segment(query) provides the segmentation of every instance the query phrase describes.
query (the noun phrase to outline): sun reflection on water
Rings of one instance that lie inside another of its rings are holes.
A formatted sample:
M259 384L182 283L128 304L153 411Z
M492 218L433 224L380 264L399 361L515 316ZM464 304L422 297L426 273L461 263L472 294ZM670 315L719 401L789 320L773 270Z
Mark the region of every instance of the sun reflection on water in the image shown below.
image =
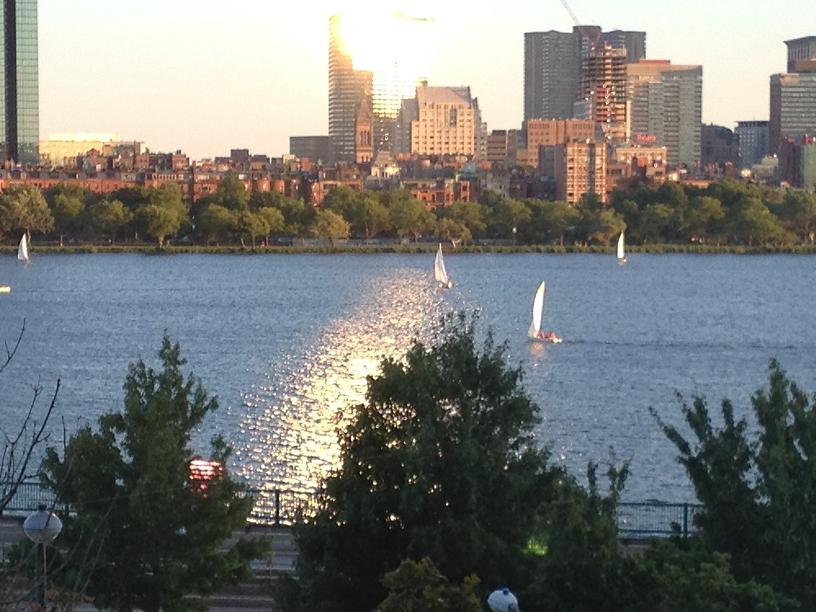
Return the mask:
M416 338L428 339L445 308L443 295L429 284L427 275L413 269L388 271L387 276L373 280L364 288L354 309L315 329L313 341L280 362L271 365L267 379L243 395L242 444L237 453L236 462L243 476L255 487L261 489L276 487L292 490L313 491L339 460L337 430L350 416L349 407L365 401L366 377L377 372L382 358L400 358Z

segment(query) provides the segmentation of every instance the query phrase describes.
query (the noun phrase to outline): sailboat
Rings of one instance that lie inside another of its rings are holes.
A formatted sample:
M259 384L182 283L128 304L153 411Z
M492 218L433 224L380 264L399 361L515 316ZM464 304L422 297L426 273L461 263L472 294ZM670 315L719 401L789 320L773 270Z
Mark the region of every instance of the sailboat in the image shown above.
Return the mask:
M22 262L26 264L30 264L30 258L28 252L28 244L27 235L28 234L24 233L20 241L18 246L17 259Z
M624 231L622 231L619 237L617 245L617 259L619 264L625 264L628 260L625 254Z
M448 276L445 266L442 251L442 246L440 242L434 263L434 276L435 280L440 287L452 288L453 285Z
M535 341L557 344L564 341L552 331L544 332L541 329L546 288L546 283L542 281L534 297L532 319L528 334L529 339Z

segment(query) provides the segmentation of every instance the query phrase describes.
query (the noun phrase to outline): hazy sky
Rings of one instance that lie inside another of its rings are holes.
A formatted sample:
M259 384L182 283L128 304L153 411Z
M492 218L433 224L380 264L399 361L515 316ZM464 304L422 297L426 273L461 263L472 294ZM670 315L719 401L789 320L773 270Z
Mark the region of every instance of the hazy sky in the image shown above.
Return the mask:
M370 6L380 12L401 3L394 1L313 0L299 3L280 0L143 0L136 2L83 0L39 0L41 138L52 132L115 132L127 139L146 140L154 151L181 148L195 158L227 154L230 148L249 148L252 152L276 155L287 152L289 135L327 134L327 19L340 10ZM688 0L679 4L652 0L570 0L582 22L601 25L606 29L646 30L649 58L704 65L703 120L731 126L738 119L768 119L768 75L785 70L786 55L783 40L816 34L815 0ZM490 129L518 128L523 114L523 32L554 29L568 31L573 23L559 0L472 0L465 2L413 0L410 11L434 17L434 57L429 80L436 85L471 85Z

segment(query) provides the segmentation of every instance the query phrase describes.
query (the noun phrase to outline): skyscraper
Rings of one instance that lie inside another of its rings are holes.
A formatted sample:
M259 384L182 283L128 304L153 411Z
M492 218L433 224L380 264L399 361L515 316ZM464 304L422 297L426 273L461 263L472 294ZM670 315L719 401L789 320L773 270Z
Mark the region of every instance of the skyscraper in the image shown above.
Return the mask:
M816 35L798 39L786 41L788 49L788 74L773 74L770 79L770 102L769 149L770 153L778 153L783 140L787 138L796 138L816 134Z
M372 123L372 151L393 151L398 137L398 119L403 99L412 98L419 82L427 76L428 44L417 45L417 41L427 41L430 20L397 13L378 15L375 20L370 15L351 12L331 17L329 23L329 133L337 160L351 162L370 155L368 151L358 155L355 149L355 142L361 142L355 121L361 118Z
M576 117L589 120L595 123L596 129L608 143L621 144L627 139L626 119L627 111L626 72L626 49L615 48L605 43L599 43L586 53L582 62L582 76L580 97L576 103Z
M351 53L342 37L343 15L335 15L329 19L329 97L328 112L329 134L333 159L338 161L355 162L356 120L362 107L371 105L372 76L370 72L355 70Z
M5 159L25 164L38 162L39 131L38 42L37 0L1 0L0 5L0 16L3 26L3 43L0 47L4 66L3 86L0 90L0 106L2 110L2 120L0 124L0 140L3 146Z
M626 49L626 62L636 62L646 56L646 32L620 31L603 32L598 26L576 26L572 32L566 33L554 31L525 33L524 119L565 119L573 117L573 105L580 96L582 79L582 61L591 49L608 45L614 49Z
M636 143L646 143L667 147L668 163L672 165L680 163L692 166L701 161L702 89L702 67L698 65L673 65L667 60L642 60L627 66L627 96L629 101L628 122L631 140Z

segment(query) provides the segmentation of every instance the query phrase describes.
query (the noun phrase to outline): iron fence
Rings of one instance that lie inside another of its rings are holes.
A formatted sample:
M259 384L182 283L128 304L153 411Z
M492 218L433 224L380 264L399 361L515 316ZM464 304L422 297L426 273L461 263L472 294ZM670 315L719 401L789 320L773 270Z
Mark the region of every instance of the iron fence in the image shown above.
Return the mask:
M618 530L621 537L637 539L642 538L675 536L688 537L697 533L694 518L702 509L702 505L690 503L665 503L656 501L639 503L631 502L619 502L617 516Z
M702 509L702 505L691 503L667 503L652 501L643 503L621 502L618 507L617 523L621 538L642 539L675 535L687 537L697 533L694 518ZM318 491L272 488L248 489L246 493L254 497L254 505L249 518L249 523L270 526L289 526L299 519L314 516L319 507L320 497ZM25 516L43 504L53 508L57 500L53 492L36 482L22 482L4 510L7 515ZM9 483L0 482L0 500L9 489Z

